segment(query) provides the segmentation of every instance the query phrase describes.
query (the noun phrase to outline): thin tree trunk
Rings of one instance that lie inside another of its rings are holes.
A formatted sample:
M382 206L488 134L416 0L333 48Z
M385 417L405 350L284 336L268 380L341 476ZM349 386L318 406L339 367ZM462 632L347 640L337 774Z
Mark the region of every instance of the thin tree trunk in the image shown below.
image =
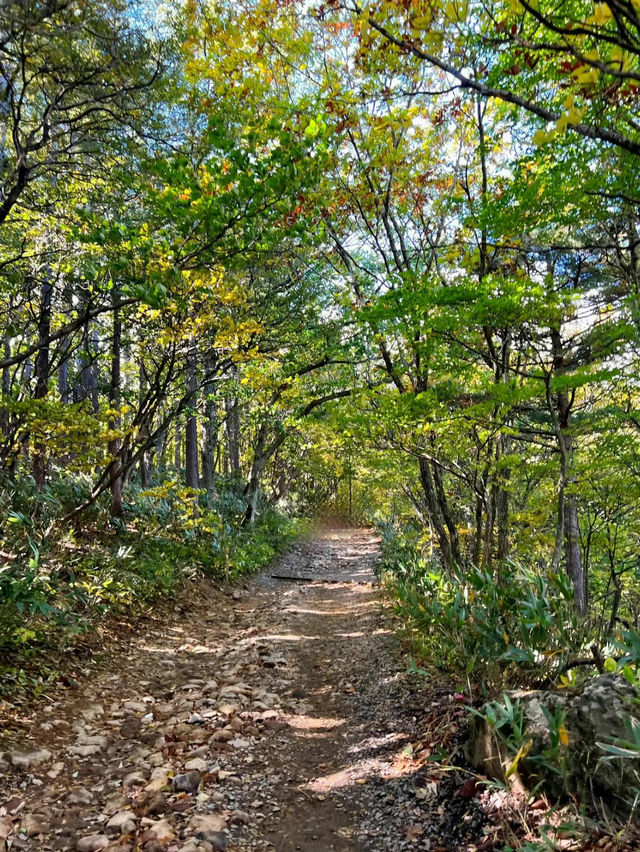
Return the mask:
M507 488L507 484L510 478L510 470L506 468L502 468L499 472L498 490L496 500L496 518L498 538L497 551L497 559L499 563L506 559L509 553L509 492ZM511 447L511 441L509 435L500 435L500 454L501 458L509 454Z
M80 402L86 400L91 400L94 411L97 411L97 371L94 369L92 352L93 346L93 335L90 331L88 322L83 329L82 349L78 354L76 359L77 369L79 373L79 380L73 390L73 396L74 402Z
M245 491L245 496L247 505L244 523L253 526L257 516L257 511L260 489L260 485L261 477L268 459L268 455L266 451L266 443L268 428L264 422L259 428L255 443L252 463L248 482Z
M7 403L9 398L11 387L11 378L10 367L4 366L2 372L2 409L0 412L0 424L2 433L5 437L9 435L10 431L10 418ZM9 301L4 338L4 359L7 360L11 358L11 334L10 330L13 319L13 301L11 297Z
M560 473L558 491L558 516L553 561L553 567L557 570L563 543L567 573L572 583L576 607L581 615L586 615L588 606L586 580L581 557L577 503L575 494L566 491L576 482L570 471L570 466L573 449L573 441L570 431L570 420L572 403L567 392L558 393L555 407L550 397L550 376L547 380L547 400L551 413L560 453ZM552 329L551 333L553 368L555 375L562 375L565 369L563 344L559 329Z
M493 561L493 548L496 510L497 492L497 485L493 481L489 493L489 497L486 516L483 546L483 554L482 563L485 568L491 568Z
M444 563L446 567L450 567L454 561L453 553L439 502L436 495L436 489L429 460L420 456L419 461L420 479L425 497L425 501L430 520L434 528Z
M440 468L434 464L433 467L433 477L436 488L436 494L440 507L441 513L448 531L452 558L454 562L459 565L463 562L462 556L460 551L458 531L445 491Z
M61 401L67 405L71 400L71 395L69 383L69 363L70 335L65 335L61 341L61 350L62 354L58 369L58 390ZM70 286L66 285L64 289L63 298L63 306L70 309L72 302Z
M140 486L144 489L148 488L149 483L148 456L146 452L141 455L139 463ZM139 404L141 411L143 404L147 386L146 376L142 354L140 352L139 375ZM149 433L146 418L140 426L140 438L144 441Z
M205 409L204 438L202 450L202 462L203 484L211 500L215 495L215 461L218 430L216 401L214 395L214 384L211 380L204 385L205 403Z
M178 473L181 471L181 446L182 434L180 425L176 422L174 433L174 464L175 468Z
M485 509L488 503L487 494L487 485L489 473L489 467L487 463L484 469L482 475L477 482L477 490L475 508L475 530L473 548L473 564L480 567L483 553L483 539L484 519Z
M156 443L156 447L155 456L157 460L155 467L159 468L161 470L166 470L166 465L167 449L169 441L168 440L168 430L164 429L160 434Z
M186 484L189 488L199 489L198 450L198 427L196 411L197 369L195 348L190 344L187 356L187 369L186 388L190 398L190 412L186 420L185 435L185 456Z
M90 392L89 397L91 400L94 413L97 413L99 409L98 382L98 363L99 343L98 330L94 329L91 336L91 361L89 373L90 381Z
M227 413L226 424L226 428L228 451L229 469L231 474L237 474L240 470L240 436L239 409L237 392L234 392L233 396L227 398L225 404ZM235 385L238 381L238 367L234 364L231 368L231 375Z
M36 356L35 367L35 382L34 399L43 399L47 396L48 388L50 350L48 341L51 327L51 310L53 286L48 278L42 286L41 295L41 302L38 326L38 334L41 345ZM46 448L43 442L39 441L35 446L32 466L34 479L38 490L41 491L45 488L47 469Z
M121 360L122 330L121 313L118 304L118 295L114 295L113 330L111 353L111 360L110 403L111 408L119 412L121 404ZM120 518L123 514L121 461L120 457L121 441L120 437L114 437L109 443L109 451L112 458L112 471L110 484L111 496L111 513L113 517ZM119 413L112 417L110 424L111 430L118 430L121 425L121 418ZM118 474L114 477L113 472Z

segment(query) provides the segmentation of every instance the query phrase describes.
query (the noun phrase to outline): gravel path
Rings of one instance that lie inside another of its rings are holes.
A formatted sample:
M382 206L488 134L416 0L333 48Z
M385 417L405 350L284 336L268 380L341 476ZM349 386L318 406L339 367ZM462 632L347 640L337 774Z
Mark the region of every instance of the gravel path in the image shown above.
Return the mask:
M432 759L439 746L455 752L457 707L449 688L419 687L407 678L391 616L383 606L373 575L379 544L370 530L326 530L294 546L280 563L241 591L226 594L206 584L188 604L178 604L174 621L153 622L145 633L122 641L78 689L57 694L4 736L0 746L0 848L32 850L145 850L149 852L193 852L267 850L290 852L438 850L476 850L486 817L469 797L458 795L465 777Z

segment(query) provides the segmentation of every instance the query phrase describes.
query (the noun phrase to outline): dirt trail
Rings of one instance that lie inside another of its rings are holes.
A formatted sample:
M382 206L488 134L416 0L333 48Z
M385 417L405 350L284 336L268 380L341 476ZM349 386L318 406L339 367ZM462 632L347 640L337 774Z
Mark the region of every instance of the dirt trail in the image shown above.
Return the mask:
M176 613L175 622L153 623L145 634L122 642L77 691L53 696L20 726L6 732L0 744L0 848L34 850L144 849L148 852L191 852L267 850L314 852L370 850L471 850L482 833L483 813L455 793L461 778L428 760L437 743L449 747L456 713L450 689L420 691L406 678L390 616L382 609L373 571L379 548L375 536L368 530L328 530L294 546L278 565L232 595L203 585L201 597ZM448 726L442 727L443 707L451 706Z

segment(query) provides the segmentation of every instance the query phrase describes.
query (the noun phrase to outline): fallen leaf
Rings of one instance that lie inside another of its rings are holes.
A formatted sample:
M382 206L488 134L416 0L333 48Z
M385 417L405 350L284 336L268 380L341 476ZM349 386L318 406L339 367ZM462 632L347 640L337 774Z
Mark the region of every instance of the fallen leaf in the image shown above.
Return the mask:
M417 824L409 826L406 832L405 839L408 842L418 842L421 837L423 833L423 828Z
M477 780L472 777L465 781L463 785L455 791L454 798L471 799L476 795L478 784Z

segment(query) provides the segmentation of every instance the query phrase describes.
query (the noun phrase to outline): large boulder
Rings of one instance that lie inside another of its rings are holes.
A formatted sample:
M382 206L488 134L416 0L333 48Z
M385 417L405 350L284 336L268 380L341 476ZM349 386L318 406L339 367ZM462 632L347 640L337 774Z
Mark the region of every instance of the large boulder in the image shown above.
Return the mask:
M508 695L522 722L522 738L514 737L509 725L502 727L499 732L483 718L474 718L466 750L467 759L483 774L511 782L520 788L531 790L538 785L552 798L561 799L571 795L600 813L627 815L634 811L636 796L640 801L640 756L610 757L599 744L630 740L630 720L635 719L640 727L640 706L636 689L620 676L606 674L587 681L579 687L552 691L511 691ZM504 740L511 735L511 742L508 747ZM514 758L519 755L514 767Z

